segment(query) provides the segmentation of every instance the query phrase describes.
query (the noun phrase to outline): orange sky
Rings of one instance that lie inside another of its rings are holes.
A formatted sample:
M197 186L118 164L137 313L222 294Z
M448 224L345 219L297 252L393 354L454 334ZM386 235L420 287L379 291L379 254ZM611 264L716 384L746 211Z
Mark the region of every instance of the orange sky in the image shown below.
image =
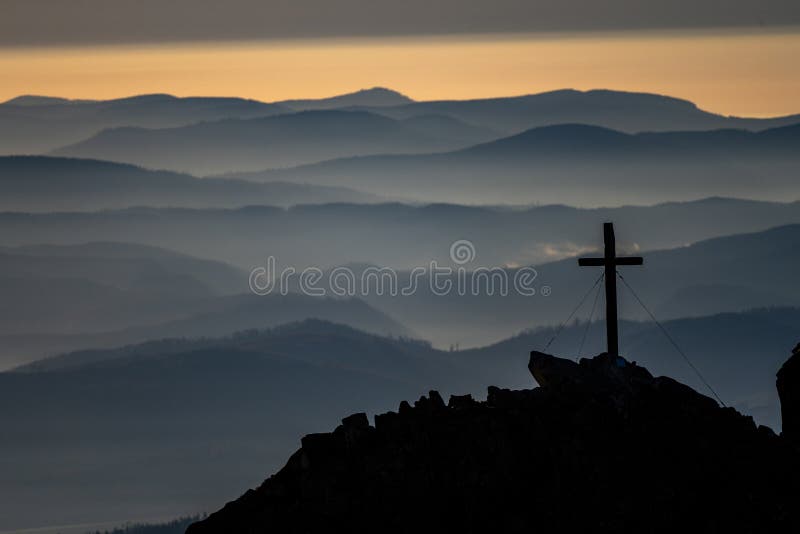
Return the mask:
M394 88L416 99L468 98L532 93L567 87L580 89L601 88L662 93L690 99L704 109L729 115L764 116L800 113L800 31L749 32L679 33L666 32L564 35L528 35L297 40L275 41L0 49L0 101L22 94L42 94L79 98L109 98L152 92L166 92L178 95L233 95L266 100L325 96L378 85Z

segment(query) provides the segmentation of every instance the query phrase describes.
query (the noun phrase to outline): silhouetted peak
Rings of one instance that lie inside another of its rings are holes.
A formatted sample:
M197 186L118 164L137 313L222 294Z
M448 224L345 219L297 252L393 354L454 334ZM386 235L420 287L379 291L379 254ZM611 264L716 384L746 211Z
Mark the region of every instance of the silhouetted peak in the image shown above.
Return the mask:
M533 351L528 367L541 387L518 391L489 387L486 402L455 394L446 404L436 390L412 403L402 401L397 411L376 415L374 427L363 412L346 417L333 432L308 435L283 469L218 512L190 527L187 534L266 532L403 532L418 531L463 532L680 532L699 525L711 532L790 531L800 526L800 516L794 503L800 494L798 455L770 430L671 379L652 376L646 369L622 358L602 354L578 363Z
M326 98L286 100L278 103L296 110L311 109L321 109L341 107L387 107L413 103L412 99L396 91L383 87L363 88L357 91Z
M413 100L405 95L399 92L389 88L378 86L374 86L374 87L362 89L350 94L352 95L369 96L379 98L390 98L398 100L402 100L408 102L413 102Z

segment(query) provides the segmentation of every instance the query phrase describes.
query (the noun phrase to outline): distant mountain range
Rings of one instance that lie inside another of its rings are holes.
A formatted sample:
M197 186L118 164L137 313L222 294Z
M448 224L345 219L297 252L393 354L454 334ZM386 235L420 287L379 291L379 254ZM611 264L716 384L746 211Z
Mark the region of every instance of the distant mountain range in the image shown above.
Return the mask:
M0 210L37 212L56 211L80 211L148 206L208 208L229 208L255 204L286 206L301 204L340 202L371 203L383 201L381 197L335 186L316 186L298 183L275 182L271 183L253 183L238 179L201 179L189 175L166 171L153 171L130 165L94 160L37 156L0 156Z
M284 106L237 98L201 97L180 98L164 94L151 94L103 101L71 100L47 97L29 96L19 97L0 104L0 155L44 153L64 145L73 143L86 138L104 129L125 126L155 128L164 128L236 117L240 118L268 116L292 111Z
M149 129L128 127L105 130L87 140L53 151L52 155L102 159L136 164L148 167L203 174L293 166L341 157L375 154L422 153L460 148L498 137L494 131L462 123L456 119L445 117L423 120L416 118L397 120L364 111L312 110L255 119L228 119L173 128Z
M165 94L151 94L108 100L73 100L48 96L25 95L0 103L0 155L25 154L40 154L83 140L105 129L118 127L167 128L223 119L262 117L311 109L328 109L344 106L365 106L378 107L411 103L410 99L396 92L382 88L373 88L325 99L293 100L280 103L267 103L241 98L209 97L177 97Z
M297 446L300 435L333 429L342 415L362 410L371 414L397 409L398 399L414 399L434 388L447 395L470 393L482 399L489 384L504 387L534 386L525 368L529 351L540 348L553 333L552 329L533 331L482 349L454 352L437 351L420 342L383 338L324 322L309 321L265 331L244 333L219 339L168 340L106 351L84 351L45 361L24 371L0 373L0 403L5 406L24 406L26 410L6 410L0 413L0 423L5 430L4 457L7 461L0 492L15 491L15 506L4 515L0 528L23 528L35 509L40 523L62 524L117 519L115 503L125 503L124 511L133 516L148 517L209 507L237 496L242 488L259 484L261 471L274 471ZM797 308L743 313L667 322L666 326L727 403L755 413L760 422L776 423L778 410L773 401L775 363L786 355L796 341ZM625 356L645 364L656 374L665 373L694 385L698 380L654 326L624 321L622 343ZM569 357L577 352L585 325L569 326L550 349ZM602 345L602 324L593 324L582 354L591 355ZM33 446L58 441L59 448ZM43 498L52 504L41 508Z
M479 124L505 133L515 133L536 127L568 123L579 123L604 127L630 133L648 131L735 129L761 130L800 122L800 114L767 119L731 117L703 111L690 101L657 94L628 92L601 89L585 91L566 89L530 95L466 100L449 100L414 102L373 110L394 118L406 118L423 114L447 115L472 124Z
M729 130L628 134L595 126L566 124L531 129L520 134L449 153L414 155L380 155L342 159L294 168L232 175L250 180L304 182L351 187L380 195L399 195L431 201L471 204L535 202L593 206L652 203L667 200L688 200L721 194L766 200L796 199L800 193L795 177L800 166L800 124L761 131Z
M52 152L140 164L152 167L212 174L273 168L354 155L415 152L422 153L459 148L535 128L569 123L593 125L626 132L737 129L756 131L799 123L800 115L763 119L728 117L699 110L692 102L660 95L603 90L582 91L564 90L530 95L484 99L415 102L401 94L385 88L374 88L328 98L264 103L246 99L199 97L182 98L157 94L104 101L70 100L50 97L22 96L0 104L0 154L40 154ZM365 114L381 116L391 122L356 123L354 118L320 111L350 112L361 118ZM264 123L246 120L312 111L311 116ZM303 128L320 129L315 141L296 138ZM185 152L195 147L195 156L208 158L195 164ZM359 138L355 129L363 128L377 139ZM208 150L225 161L215 164L204 154ZM327 149L321 141L335 131L344 138L329 138ZM166 142L174 156L161 152L160 142ZM140 148L123 146L134 141L142 144ZM230 146L228 136L243 147ZM284 135L276 136L273 128L280 128Z

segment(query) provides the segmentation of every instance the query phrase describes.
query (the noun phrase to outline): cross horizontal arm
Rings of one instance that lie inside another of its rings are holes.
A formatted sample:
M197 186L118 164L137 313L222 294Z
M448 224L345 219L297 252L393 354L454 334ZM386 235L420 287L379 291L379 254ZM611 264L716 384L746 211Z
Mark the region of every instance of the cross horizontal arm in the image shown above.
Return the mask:
M618 257L613 259L613 265L643 265L643 257ZM578 261L579 266L603 266L607 264L605 258L596 257L598 258L579 258Z
M614 260L616 265L643 265L643 257L618 257Z

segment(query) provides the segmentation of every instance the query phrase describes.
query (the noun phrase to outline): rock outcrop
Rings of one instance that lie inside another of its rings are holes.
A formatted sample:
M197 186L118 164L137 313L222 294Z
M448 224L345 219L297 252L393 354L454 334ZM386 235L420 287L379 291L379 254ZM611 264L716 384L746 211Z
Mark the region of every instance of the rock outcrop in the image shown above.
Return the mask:
M800 486L797 451L769 429L669 378L653 377L647 370L625 360L602 355L576 363L534 351L528 366L541 387L515 392L490 386L487 400L479 403L468 396L452 396L447 405L436 391L393 412L376 416L372 427L364 413L348 416L332 433L308 435L285 467L256 488L190 528L188 534L225 533L412 533L621 532L654 533L700 532L715 533L800 532Z
M782 427L782 434L800 448L800 343L794 349L791 357L784 364L778 372L776 384L781 403Z

